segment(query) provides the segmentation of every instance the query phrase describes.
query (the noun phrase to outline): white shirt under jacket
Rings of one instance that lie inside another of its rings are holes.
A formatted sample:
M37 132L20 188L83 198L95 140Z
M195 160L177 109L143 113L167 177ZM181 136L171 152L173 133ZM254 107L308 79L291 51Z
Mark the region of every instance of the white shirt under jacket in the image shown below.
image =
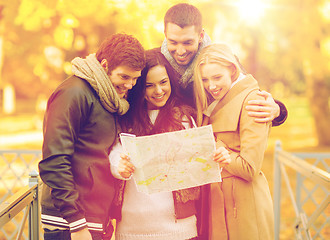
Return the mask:
M183 219L176 219L175 214L173 197L172 192L149 194L138 192L135 182L133 178L123 179L117 171L118 164L120 159L120 155L123 151L121 144L117 143L114 147L109 156L111 165L112 174L117 178L127 181L125 186L123 206L122 207L122 220L116 224L115 240L122 240L183 240L193 238L197 236L196 215ZM154 123L159 111L157 110L151 110L149 113L150 120ZM185 127L189 128L188 122L184 122Z

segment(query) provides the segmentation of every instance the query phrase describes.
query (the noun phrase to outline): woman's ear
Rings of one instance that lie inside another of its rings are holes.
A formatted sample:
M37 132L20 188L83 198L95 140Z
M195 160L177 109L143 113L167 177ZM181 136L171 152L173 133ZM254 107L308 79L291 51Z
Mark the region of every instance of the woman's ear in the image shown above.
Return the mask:
M231 78L232 82L236 81L238 77L238 74L237 69L235 65L231 64L230 69L230 70L232 74L231 73Z
M108 72L108 63L106 59L102 59L101 64L101 65L104 69L106 72L107 74Z

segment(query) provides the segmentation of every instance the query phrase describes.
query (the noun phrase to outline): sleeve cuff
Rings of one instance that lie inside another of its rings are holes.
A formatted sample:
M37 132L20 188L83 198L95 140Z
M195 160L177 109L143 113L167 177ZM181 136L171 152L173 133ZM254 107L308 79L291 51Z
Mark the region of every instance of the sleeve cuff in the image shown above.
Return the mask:
M280 113L279 116L274 119L273 118L272 125L273 126L278 126L282 124L286 121L288 114L288 112L284 104L281 102L277 100L274 101L279 105L280 109Z
M81 230L85 228L87 228L87 222L85 218L81 219L80 219L76 221L72 222L69 223L70 231L71 232L76 232Z

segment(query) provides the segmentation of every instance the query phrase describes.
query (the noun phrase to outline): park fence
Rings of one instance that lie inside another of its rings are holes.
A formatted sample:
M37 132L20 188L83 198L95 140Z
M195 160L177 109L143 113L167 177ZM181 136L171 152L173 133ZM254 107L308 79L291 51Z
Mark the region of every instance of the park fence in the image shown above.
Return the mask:
M274 240L281 239L280 230L281 220L282 180L282 176L285 182L295 215L295 219L291 225L295 233L295 239L329 239L329 200L330 180L329 167L330 153L289 153L282 150L279 140L276 144L274 155L274 195L275 233ZM0 151L0 165L2 170L0 172L0 184L4 187L0 188L5 191L0 197L0 240L5 239L28 239L37 240L42 239L40 228L40 217L39 198L40 184L37 172L37 164L41 158L41 151L36 151L20 150ZM291 172L296 173L294 180L296 187L294 192L292 185L292 176L287 174L287 168L290 168ZM25 211L20 219L20 225L13 217L21 212ZM28 234L26 235L23 230L27 218L29 219ZM9 230L3 227L10 222L15 225ZM13 189L20 189L14 194ZM28 178L29 184L25 183Z
M29 185L22 188L12 196L8 199L0 204L0 229L4 226L14 218L20 213L24 210L24 214L21 223L17 229L16 239L19 240L23 238L23 233L26 226L26 221L28 218L28 240L37 240L41 239L40 222L40 185L37 171L34 171L30 173Z
M39 214L37 214L38 206L40 184L37 175L38 163L41 158L41 151L33 150L0 150L0 220L0 240L4 240L23 239L21 240L31 239L36 240L40 238L35 237L39 234L37 231L36 226L40 226ZM29 220L28 226L25 224L27 219Z
M282 176L294 211L295 219L291 224L294 230L295 239L302 239L306 240L315 239L329 239L330 235L330 224L329 219L330 215L329 206L330 197L329 193L330 189L330 177L329 170L330 153L296 153L292 154L282 150L280 140L276 144L274 156L274 195L275 233L275 240L280 239L281 209L281 200L283 200L281 188L282 188ZM292 174L296 173L296 179L288 174L289 169ZM295 180L295 192L292 186Z

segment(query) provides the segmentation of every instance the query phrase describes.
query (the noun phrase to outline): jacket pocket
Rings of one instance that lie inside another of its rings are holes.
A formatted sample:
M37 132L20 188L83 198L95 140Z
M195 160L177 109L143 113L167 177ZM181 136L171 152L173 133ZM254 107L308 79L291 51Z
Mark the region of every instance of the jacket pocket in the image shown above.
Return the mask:
M82 195L82 196L87 194L90 193L93 187L94 183L91 167L89 166L87 167L83 167L79 168L75 177L75 180L78 191L79 189L79 194Z

